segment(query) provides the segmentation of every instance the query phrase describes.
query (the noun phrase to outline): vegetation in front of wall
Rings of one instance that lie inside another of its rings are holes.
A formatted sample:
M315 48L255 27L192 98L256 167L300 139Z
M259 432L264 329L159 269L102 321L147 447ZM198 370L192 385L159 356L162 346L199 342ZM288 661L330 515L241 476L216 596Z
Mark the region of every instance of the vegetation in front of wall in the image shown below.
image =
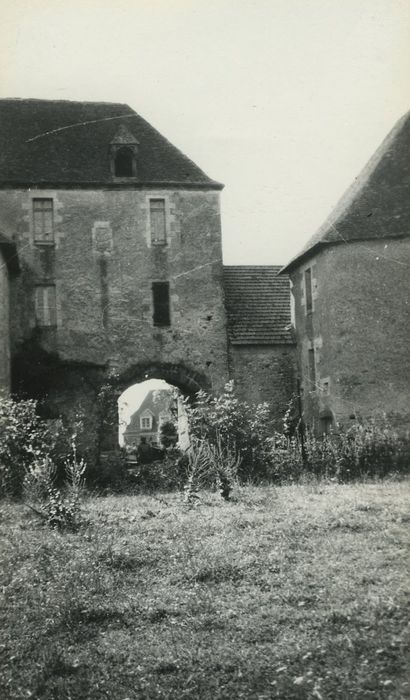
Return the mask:
M76 449L75 436L72 437L72 453L65 461L65 483L60 487L56 486L56 479L57 469L49 457L39 458L28 467L23 482L24 503L43 520L49 527L61 530L66 529L76 529L80 523L80 501L84 486L84 475L86 468L85 460L78 458Z
M198 392L194 403L185 402L190 434L201 441L206 441L215 448L219 445L222 449L229 450L233 449L240 459L238 466L238 476L242 481L262 479L266 477L272 444L273 426L268 403L252 404L238 398L235 393L233 381L229 381L225 386L221 396L212 396L203 391Z
M386 420L357 421L347 430L339 429L328 435L316 436L313 431L305 430L302 434L295 420L294 407L289 407L284 419L284 431L280 433L273 430L267 404L252 405L236 397L233 382L229 382L220 396L214 397L202 392L197 395L198 400L195 404L186 406L191 434L197 439L207 443L214 449L218 446L226 450L233 447L238 456L237 475L241 482L285 483L298 480L309 474L317 478L332 479L342 482L367 478L383 478L389 474L408 474L410 463L410 439L399 436Z
M37 402L33 400L15 401L10 398L0 398L0 496L20 497L22 493L24 477L28 470L40 460L48 458L56 448L58 441L58 430L55 424L51 425L40 418L37 413Z
M333 479L339 482L347 482L359 479L381 479L391 474L404 475L409 473L410 459L410 442L408 438L401 436L384 420L363 422L356 422L347 430L336 430L332 433L318 437L312 431L306 430L303 436L296 434L292 437L277 434L272 442L272 446L267 477L267 481L281 483L291 480L296 481L308 474L320 479Z

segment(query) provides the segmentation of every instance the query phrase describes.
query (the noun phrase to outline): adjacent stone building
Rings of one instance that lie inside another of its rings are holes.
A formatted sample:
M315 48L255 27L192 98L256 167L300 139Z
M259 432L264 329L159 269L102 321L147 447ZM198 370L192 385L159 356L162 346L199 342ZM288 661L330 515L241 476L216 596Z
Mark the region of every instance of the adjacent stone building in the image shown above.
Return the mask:
M128 446L138 446L143 436L148 444L160 445L160 430L162 425L173 420L171 405L174 400L176 405L176 400L170 390L150 390L146 395L140 405L132 415L124 431L124 444Z
M347 426L352 419L377 417L383 414L401 430L408 430L410 423L410 113L400 120L328 219L300 253L283 270L290 275L294 302L298 362L301 381L303 409L306 422L316 426L318 432L327 431L335 422Z
M226 273L227 307L225 301L219 198L222 185L210 178L126 104L36 100L0 100L0 226L6 246L14 246L20 262L20 272L9 279L3 267L1 324L10 331L0 349L3 385L9 386L9 349L11 354L12 388L16 395L41 398L43 412L51 418L80 410L87 419L89 441L96 440L96 452L113 448L118 442L117 397L125 388L147 378L162 378L191 396L201 388L217 393L232 375L245 395L252 387L252 398L272 400L274 416L280 412L291 384L289 365L291 342L288 329L291 313L283 298L288 282L279 278L281 314L265 318L279 324L280 330L262 338L256 333L251 339L235 334L238 304L235 290L242 272L237 267L232 288L230 267ZM277 271L261 272L266 291ZM275 287L259 302L269 304ZM104 422L102 426L101 394L104 398ZM107 406L107 380L111 391ZM247 281L249 268L243 268L244 277ZM287 385L280 385L285 373ZM8 323L8 291L10 311Z

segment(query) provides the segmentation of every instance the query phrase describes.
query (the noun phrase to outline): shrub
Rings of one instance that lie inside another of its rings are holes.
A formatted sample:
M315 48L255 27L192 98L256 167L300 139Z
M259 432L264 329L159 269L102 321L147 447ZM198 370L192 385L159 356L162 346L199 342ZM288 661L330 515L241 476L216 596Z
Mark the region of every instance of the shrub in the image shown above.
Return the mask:
M127 455L126 451L123 447L122 449L114 450L100 454L99 462L87 468L86 475L88 485L98 490L111 491L121 493L129 489L132 484L132 480L128 468Z
M0 398L0 496L6 496L19 497L22 492L24 476L29 468L40 460L44 459L50 454L56 441L55 431L51 430L48 424L36 414L37 402L33 400L17 401L7 398Z
M392 473L404 473L408 471L410 459L410 445L408 439L402 438L385 422L372 421L362 423L357 422L346 431L341 431L319 437L307 430L304 435L304 454L302 454L302 444L300 436L289 437L277 435L272 439L268 474L268 480L274 481L299 480L303 474L311 474L319 478L335 479L342 482L366 478L382 478Z
M271 450L270 441L273 431L268 403L251 404L236 397L234 391L234 384L231 380L225 385L223 393L219 396L213 397L202 391L197 393L195 405L185 404L189 423L190 434L200 440L206 440L215 447L219 440L224 449L235 447L235 451L240 458L240 465L238 471L238 475L242 481L266 478Z
M167 450L163 459L154 461L149 463L139 463L132 470L132 477L134 485L141 491L147 492L158 491L168 491L181 490L186 482L188 470L188 458L181 453L181 451L175 448L171 448Z

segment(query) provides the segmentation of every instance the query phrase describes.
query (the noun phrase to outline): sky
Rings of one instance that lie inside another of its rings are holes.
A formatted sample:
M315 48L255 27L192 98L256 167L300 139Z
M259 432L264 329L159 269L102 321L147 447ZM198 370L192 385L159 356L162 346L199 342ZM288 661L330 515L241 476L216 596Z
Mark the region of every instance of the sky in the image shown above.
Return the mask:
M26 97L121 102L129 104L212 177L225 185L221 198L224 263L229 264L285 264L313 234L400 116L410 109L410 0L115 0L4 0L0 5L0 97Z

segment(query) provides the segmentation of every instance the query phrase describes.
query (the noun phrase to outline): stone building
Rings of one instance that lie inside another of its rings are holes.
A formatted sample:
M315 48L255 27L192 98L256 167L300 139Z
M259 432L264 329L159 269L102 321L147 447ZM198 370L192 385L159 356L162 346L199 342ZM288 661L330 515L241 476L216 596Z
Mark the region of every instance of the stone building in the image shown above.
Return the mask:
M326 431L335 422L347 425L356 417L370 418L385 414L399 429L408 430L410 421L410 112L399 121L327 220L299 254L283 270L290 275L294 304L298 362L303 395L303 408L306 422L315 425L319 432Z
M222 185L210 178L129 107L122 104L0 99L0 226L6 247L15 246L21 270L8 278L3 266L1 324L9 329L9 340L0 347L3 386L9 386L9 347L11 356L12 388L16 395L43 398L42 409L49 417L81 410L87 418L89 441L96 440L96 452L116 446L118 429L117 396L126 388L146 378L162 378L190 396L201 388L217 393L231 376L235 377L241 391L246 393L252 386L252 396L271 400L275 416L281 412L288 389L277 391L283 372L287 375L292 346L287 331L282 331L290 322L290 307L282 300L288 281L279 279L282 313L271 318L280 324L280 333L268 336L236 334L239 269L226 271L228 323L225 302L219 198ZM109 379L111 395L101 417L99 398ZM10 321L8 325L6 286L9 291ZM261 274L264 280L273 279L273 270ZM249 280L248 268L244 268L244 280Z
M131 446L140 444L141 437L144 437L148 443L155 445L159 444L160 433L161 425L172 420L171 404L173 400L172 390L161 390L160 392L155 390L150 390L146 395L140 405L132 415L124 431L124 444Z

